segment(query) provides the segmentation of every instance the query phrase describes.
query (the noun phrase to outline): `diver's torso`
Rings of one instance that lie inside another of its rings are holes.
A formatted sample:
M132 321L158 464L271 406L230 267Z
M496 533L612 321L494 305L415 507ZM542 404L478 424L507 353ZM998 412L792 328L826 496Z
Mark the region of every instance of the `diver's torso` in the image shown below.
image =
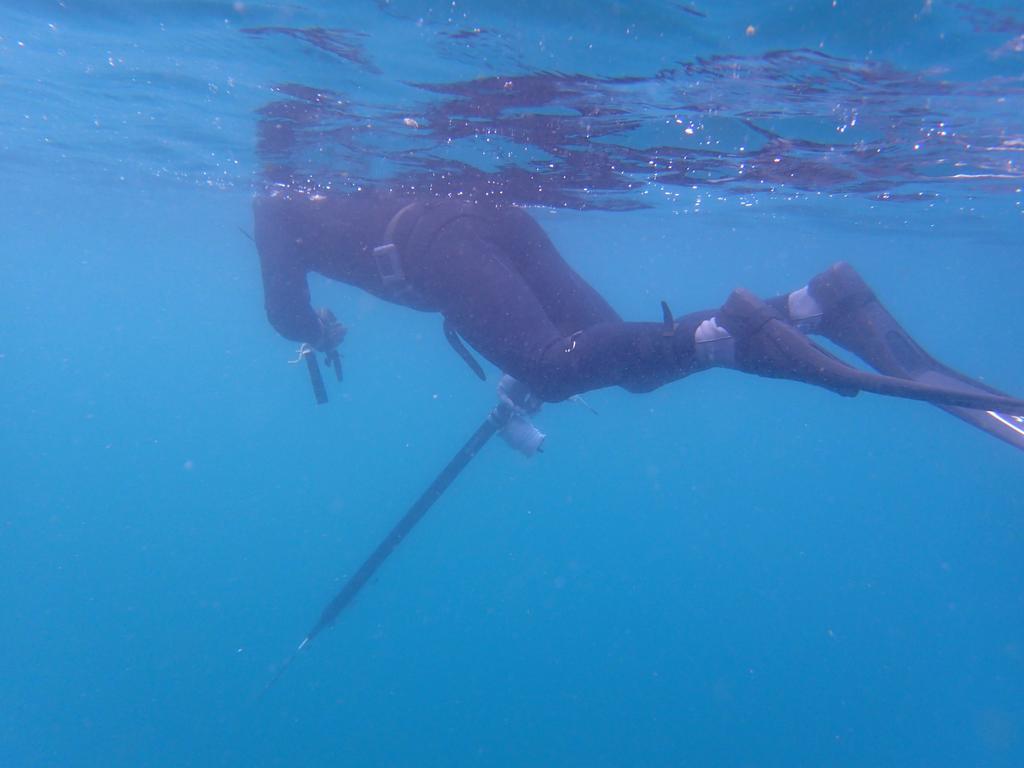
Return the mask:
M414 294L397 295L394 289L384 286L374 250L388 239L388 228L398 213L403 212L391 233L406 262L416 259L436 233L447 221L471 212L482 215L494 210L493 206L453 200L426 200L374 191L347 194L284 193L262 196L256 206L256 216L269 219L272 226L284 228L294 246L294 256L305 269L357 287L387 300L425 310L433 309L428 302L417 300Z

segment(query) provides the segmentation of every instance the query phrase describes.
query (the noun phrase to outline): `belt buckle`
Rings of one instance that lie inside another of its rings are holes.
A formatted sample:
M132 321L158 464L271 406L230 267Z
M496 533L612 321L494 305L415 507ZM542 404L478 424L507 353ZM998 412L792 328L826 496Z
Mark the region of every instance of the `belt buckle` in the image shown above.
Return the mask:
M393 242L373 248L373 254L379 274L385 287L391 288L405 284L405 275L401 265L399 250Z

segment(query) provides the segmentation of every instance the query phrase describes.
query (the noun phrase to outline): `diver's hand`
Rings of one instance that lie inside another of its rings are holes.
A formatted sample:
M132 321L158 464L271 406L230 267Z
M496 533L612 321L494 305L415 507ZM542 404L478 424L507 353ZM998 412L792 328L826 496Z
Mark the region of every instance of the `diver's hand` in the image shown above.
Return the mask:
M320 352L329 353L336 349L344 339L348 329L338 321L332 311L327 308L321 308L316 312L320 326L320 337L311 345Z

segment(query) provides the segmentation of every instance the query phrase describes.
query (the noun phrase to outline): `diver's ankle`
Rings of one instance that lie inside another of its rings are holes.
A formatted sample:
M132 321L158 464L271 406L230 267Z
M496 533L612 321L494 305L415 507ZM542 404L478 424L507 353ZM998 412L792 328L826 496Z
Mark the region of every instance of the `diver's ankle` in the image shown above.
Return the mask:
M725 367L736 368L735 339L729 331L719 323L719 316L714 316L701 322L694 332L694 358L697 365L701 368Z
M748 356L745 349L763 327L773 321L787 322L785 317L775 308L747 290L740 288L733 291L719 310L711 317L701 322L694 332L695 359L702 367L724 367L746 370L744 358Z

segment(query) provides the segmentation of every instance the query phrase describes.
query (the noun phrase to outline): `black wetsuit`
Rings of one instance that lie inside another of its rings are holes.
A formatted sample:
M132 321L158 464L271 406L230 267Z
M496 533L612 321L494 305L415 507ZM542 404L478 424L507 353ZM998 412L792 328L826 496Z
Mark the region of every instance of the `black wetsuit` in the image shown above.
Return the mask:
M635 392L647 391L707 367L724 366L762 376L796 380L851 395L864 391L929 401L1020 448L1024 448L1024 404L941 364L925 352L881 305L869 287L848 264L836 264L794 292L764 301L738 288L721 307L654 322L626 322L564 261L537 222L521 208L451 200L423 201L370 192L348 195L314 195L285 191L255 199L255 238L261 259L267 312L272 325L287 338L316 345L324 329L310 302L307 275L310 271L350 284L392 302L443 315L449 338L464 352L458 336L545 401L557 401L598 387L619 386ZM819 333L865 360L883 375L849 366L810 341L804 333Z
M452 329L490 362L528 385L542 399L554 402L591 389L618 385L633 391L647 391L693 371L693 328L714 312L696 313L677 320L689 333L657 322L625 322L598 293L565 262L538 223L523 209L457 201L427 202L408 208L413 201L368 193L342 197L279 196L256 198L256 240L261 257L267 313L272 325L286 338L313 343L321 329L310 301L306 275L311 271L358 287L390 301L421 310L441 312ZM403 285L385 285L373 248L385 244L387 227L401 210L392 232L406 280Z

